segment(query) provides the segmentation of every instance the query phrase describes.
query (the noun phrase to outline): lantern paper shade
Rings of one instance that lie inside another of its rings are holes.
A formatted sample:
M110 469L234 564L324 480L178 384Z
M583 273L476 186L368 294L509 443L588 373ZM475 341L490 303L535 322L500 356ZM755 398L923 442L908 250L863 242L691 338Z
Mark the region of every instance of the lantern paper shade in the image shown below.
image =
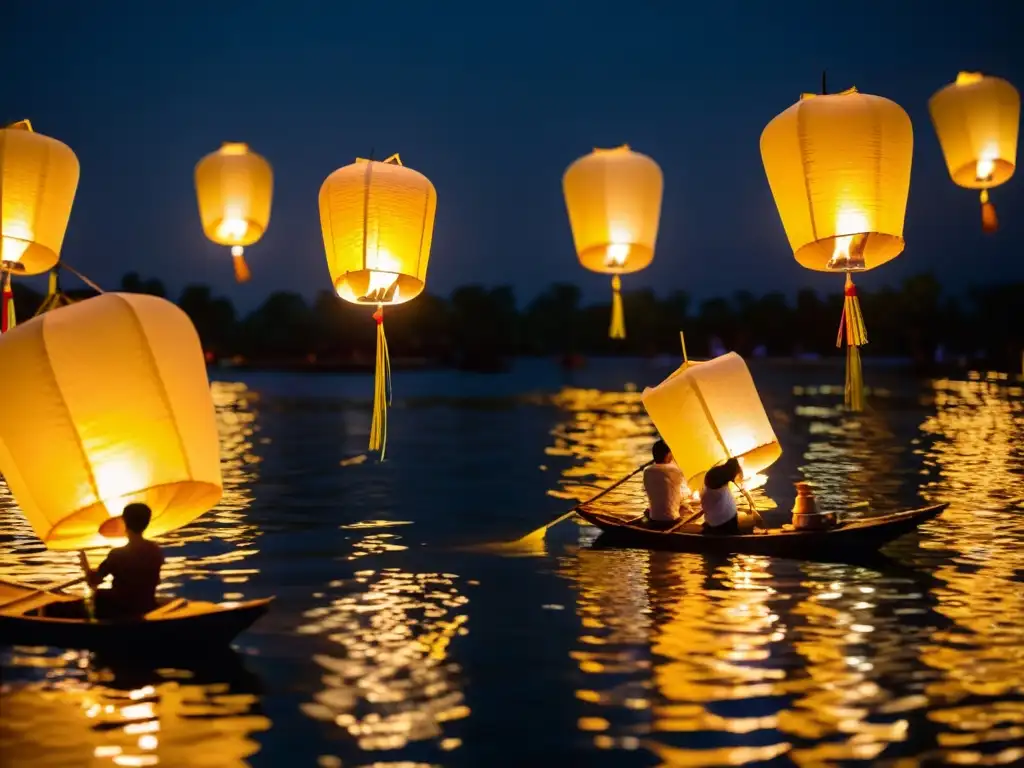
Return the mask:
M320 219L328 267L335 290L342 299L359 304L386 305L405 303L420 294L425 286L437 201L435 187L423 174L402 165L398 154L383 162L363 159L335 171L324 181L319 194Z
M374 397L369 446L383 455L385 450L387 407L390 400L390 362L383 321L383 307L407 302L420 294L425 286L436 208L436 192L432 183L421 173L404 166L396 153L383 162L361 159L330 174L321 186L319 197L320 218L327 262L333 285L339 296L348 302L378 306L373 315L377 329Z
M202 158L195 167L195 183L200 217L205 235L213 242L232 247L232 254L235 258L236 275L241 283L250 276L242 256L244 247L254 244L261 238L269 225L273 188L273 177L270 165L263 157L253 152L243 143L224 143L221 149Z
M860 93L853 88L842 93L830 95L803 94L801 100L774 118L763 131L760 141L762 160L777 208L796 260L806 268L822 271L860 271L872 269L898 256L904 249L903 229L909 189L913 144L911 119L899 105L882 97Z
M188 317L171 302L153 296L109 293L37 316L0 337L0 366L4 372L4 406L0 411L0 469L17 503L40 539L51 549L73 549L106 545L124 533L120 515L126 503L147 503L154 514L146 536L158 536L187 524L219 502L222 490L218 437L212 398L198 336Z
M79 179L79 162L73 151L61 142L33 131L28 120L0 129L0 261L5 269L17 275L30 275L42 273L52 268L58 261Z
M1020 95L1013 85L1001 78L972 73L960 72L956 81L935 93L929 101L929 108L951 179L961 187L983 189L995 187L1007 181L1014 174L1020 121Z
M781 456L781 448L769 421L748 368L740 356L732 352L705 362L688 362L658 386L643 390L642 401L657 430L668 445L690 488L696 490L701 487L705 473L714 466L734 457L739 460L745 477L749 478L773 464Z
M576 251L581 264L588 269L599 273L624 274L642 270L653 260L659 226L664 176L654 160L623 145L614 149L597 149L571 164L563 176L563 189Z

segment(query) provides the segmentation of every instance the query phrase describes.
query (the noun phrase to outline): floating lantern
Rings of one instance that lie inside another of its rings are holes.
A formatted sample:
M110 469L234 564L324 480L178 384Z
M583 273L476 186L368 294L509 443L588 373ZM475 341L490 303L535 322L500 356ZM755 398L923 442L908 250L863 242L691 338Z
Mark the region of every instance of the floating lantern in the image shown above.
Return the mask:
M146 535L158 536L187 524L216 504L222 492L218 437L212 398L198 335L185 313L165 299L139 294L109 293L41 314L0 337L0 365L4 372L4 406L0 411L0 468L14 497L38 537L51 549L73 549L109 545L124 534L121 513L127 503L148 503L154 514Z
M26 276L45 272L58 262L78 183L80 169L78 160L73 151L60 141L35 132L27 119L0 129L0 327L0 332L6 332L16 324L10 275Z
M994 232L999 227L994 205L989 200L989 189L999 186L1011 178L1014 173L1020 120L1020 95L1013 85L1003 79L972 72L960 72L955 82L936 92L929 101L929 109L950 176L955 183L962 187L981 190L982 224L984 232Z
M250 279L251 274L244 258L244 248L257 242L264 235L269 223L273 189L273 173L266 159L250 150L246 143L225 142L219 150L203 157L195 167L195 183L200 216L206 238L218 244L231 247L236 280L241 283Z
M653 259L659 225L663 186L662 171L654 160L623 145L613 149L597 149L571 164L563 176L563 189L576 251L582 266L592 271L612 275L613 304L609 333L610 338L626 338L620 275L638 271L648 266Z
M859 412L863 406L863 389L859 347L868 341L852 275L881 265L901 254L904 248L903 229L909 188L913 143L911 120L900 106L890 100L851 89L835 95L803 94L798 102L774 118L763 131L760 141L762 160L781 220L796 260L807 269L846 273L844 309L836 346L847 340L846 405Z
M399 155L395 154L383 162L358 158L356 162L336 170L324 181L319 194L319 210L327 262L334 288L342 299L355 304L377 306L373 316L377 324L377 347L373 414L369 448L384 453L386 440L386 410L390 400L390 365L383 323L383 306L406 303L424 290L436 208L436 192L434 186L423 174L402 165Z
M737 458L743 470L745 486L780 457L781 448L769 421L748 368L739 354L732 352L705 362L688 361L659 385L644 390L641 400L657 430L668 445L690 488L694 490L700 489L706 471L730 458Z

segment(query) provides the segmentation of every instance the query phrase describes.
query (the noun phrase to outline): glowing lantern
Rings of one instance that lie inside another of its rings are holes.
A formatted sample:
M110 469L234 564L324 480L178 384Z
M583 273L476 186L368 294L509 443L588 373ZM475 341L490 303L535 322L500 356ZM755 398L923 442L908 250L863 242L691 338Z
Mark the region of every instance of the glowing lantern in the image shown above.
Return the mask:
M960 72L955 82L936 92L929 101L929 108L951 179L960 187L981 190L982 222L984 232L994 232L998 227L995 207L989 200L988 190L1009 180L1014 173L1020 120L1020 95L1013 85L1003 79L978 73Z
M745 485L781 456L781 448L769 421L748 368L740 356L731 352L705 362L687 362L656 387L645 389L641 397L643 404L659 433L669 446L691 489L698 490L708 469L731 458L737 458L743 470Z
M158 536L187 524L216 504L222 492L218 437L212 398L198 335L188 317L170 301L146 295L109 293L37 316L0 338L0 365L5 373L4 406L0 411L0 469L27 520L44 544L56 550L108 545L124 534L120 514L127 503L145 502L154 514L147 535Z
M862 380L859 346L867 343L866 331L851 274L875 268L898 256L904 249L903 229L909 188L913 145L912 123L903 108L888 99L851 90L832 95L802 94L801 100L774 118L761 134L760 149L767 177L794 256L801 265L813 270L846 273L845 300L837 347L845 335L847 343L846 404L857 411L863 407Z
M334 288L341 298L351 303L376 306L377 340L374 404L369 448L384 453L386 440L386 410L390 395L390 366L383 324L383 307L407 302L420 295L425 285L436 207L436 190L423 174L402 165L400 157L396 153L383 162L359 158L354 163L336 170L324 181L319 194L319 210L327 262Z
M252 276L244 259L244 248L257 242L264 234L269 224L273 187L273 177L270 165L263 157L251 151L247 144L227 142L218 150L201 159L195 169L195 183L200 216L205 236L215 243L231 247L237 282L245 282Z
M653 259L659 225L663 186L662 171L654 160L623 145L614 149L597 149L571 164L563 176L563 189L576 251L582 266L594 272L612 274L613 303L609 334L610 338L625 338L624 310L622 304L620 275L638 271L648 266Z
M0 291L0 332L6 332L15 325L14 308L10 274L25 276L45 272L58 262L79 179L79 162L73 151L62 142L35 132L27 119L0 129Z

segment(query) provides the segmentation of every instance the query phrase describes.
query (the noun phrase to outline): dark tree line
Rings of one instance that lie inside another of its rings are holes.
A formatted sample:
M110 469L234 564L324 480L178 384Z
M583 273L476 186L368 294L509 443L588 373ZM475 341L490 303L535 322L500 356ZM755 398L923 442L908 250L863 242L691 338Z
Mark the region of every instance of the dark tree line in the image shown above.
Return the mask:
M681 290L662 297L647 289L624 293L628 339L607 339L610 304L583 305L577 286L557 282L521 308L511 287L462 286L446 298L426 293L408 304L386 309L386 327L394 365L448 365L480 370L499 369L513 356L642 355L679 354L679 330L686 332L688 350L693 357L707 356L715 343L745 355L756 353L785 357L802 354L837 355L835 341L843 298L839 292L822 297L810 289L800 290L793 303L779 292L758 296L742 290L729 298L715 298L696 303ZM292 292L274 292L254 311L241 317L229 299L215 295L207 285L188 285L176 301L195 323L209 360L268 367L313 365L337 369L369 367L373 362L375 330L370 308L351 305L324 290L311 302ZM945 295L933 275L923 274L907 279L900 288L860 293L870 341L865 356L899 356L930 364L940 346L947 361L961 355L996 366L1019 366L1024 339L1024 284L1000 284L971 290L962 301ZM168 297L162 281L126 274L119 289ZM16 287L16 308L20 319L32 316L44 297L24 285ZM73 291L68 296L81 299L92 293Z

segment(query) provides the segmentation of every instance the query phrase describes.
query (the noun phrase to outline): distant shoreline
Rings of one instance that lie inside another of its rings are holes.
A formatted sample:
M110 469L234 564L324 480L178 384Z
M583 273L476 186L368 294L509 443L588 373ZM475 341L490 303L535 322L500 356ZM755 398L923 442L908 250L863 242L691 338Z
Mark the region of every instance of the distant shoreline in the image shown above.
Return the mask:
M218 361L209 363L209 370L221 372L264 372L330 374L365 374L374 372L372 361L306 360L263 360L259 361ZM435 371L461 371L471 373L507 373L518 360L548 360L557 366L560 358L547 356L521 356L501 360L489 360L479 365L449 363L445 361L419 357L391 357L392 370ZM982 361L959 360L940 363L923 363L901 357L874 357L866 354L861 358L864 368L914 371L924 375L942 375L988 369ZM844 354L825 357L745 357L751 367L793 368L800 369L844 369L846 362ZM586 370L591 361L634 360L647 365L670 368L682 360L667 355L642 357L628 356L594 355L587 358L574 358L571 363L561 365L567 370Z

